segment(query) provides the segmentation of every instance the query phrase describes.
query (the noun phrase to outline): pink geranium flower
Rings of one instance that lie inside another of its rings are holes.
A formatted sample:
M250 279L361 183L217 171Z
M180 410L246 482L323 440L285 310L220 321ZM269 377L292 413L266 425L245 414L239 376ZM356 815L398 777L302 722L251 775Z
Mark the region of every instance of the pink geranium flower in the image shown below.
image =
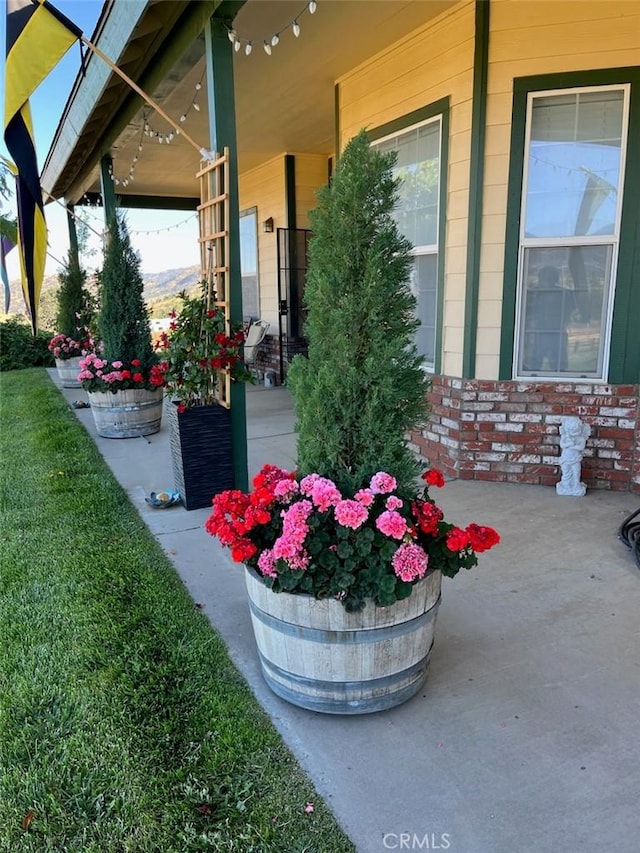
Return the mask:
M371 480L370 487L374 493L385 494L393 492L397 486L397 482L394 477L385 472L379 472L374 474Z
M424 577L428 566L428 556L421 546L414 543L404 543L399 546L392 559L392 565L395 573L402 581L409 582Z
M368 519L368 510L364 505L355 500L343 500L335 505L335 517L339 524L354 530L358 529Z
M398 540L402 539L407 531L407 524L404 518L396 511L391 511L387 510L382 513L376 521L376 527L385 535Z

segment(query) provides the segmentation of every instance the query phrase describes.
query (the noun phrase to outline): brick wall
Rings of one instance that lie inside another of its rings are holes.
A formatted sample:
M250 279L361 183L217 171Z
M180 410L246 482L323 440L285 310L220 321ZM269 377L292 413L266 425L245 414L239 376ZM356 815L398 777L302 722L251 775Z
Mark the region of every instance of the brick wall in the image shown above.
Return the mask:
M592 428L583 460L582 479L591 488L640 492L640 458L639 385L604 385L585 382L563 383L468 380L439 376L433 378L430 396L431 413L427 426L410 436L418 453L452 478L553 485L559 480L559 427L564 416L577 415Z
M276 375L276 382L280 385L280 371L281 367L280 358L280 340L278 335L266 335L260 350L257 361L257 365L259 370L263 375L266 370L273 370ZM283 334L283 367L285 378L289 363L297 353L307 354L307 344L305 340L301 338L290 338Z

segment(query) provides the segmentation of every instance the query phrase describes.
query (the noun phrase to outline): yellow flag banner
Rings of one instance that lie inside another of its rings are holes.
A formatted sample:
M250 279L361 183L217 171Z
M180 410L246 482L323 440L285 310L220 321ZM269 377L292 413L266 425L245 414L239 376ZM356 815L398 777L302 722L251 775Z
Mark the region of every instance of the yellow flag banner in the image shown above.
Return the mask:
M82 36L81 31L46 0L7 0L4 138L17 169L16 190L18 221L18 245L22 278L22 288L35 334L38 324L38 303L44 274L47 240L47 234L29 103L29 97L76 40Z

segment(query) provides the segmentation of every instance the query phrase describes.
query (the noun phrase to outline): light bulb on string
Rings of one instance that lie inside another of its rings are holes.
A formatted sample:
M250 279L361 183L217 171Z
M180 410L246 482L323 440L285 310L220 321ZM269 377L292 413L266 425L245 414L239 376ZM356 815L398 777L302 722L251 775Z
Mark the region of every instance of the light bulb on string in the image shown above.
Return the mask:
M297 38L299 37L300 33L300 26L297 21L295 19L292 25L292 29L293 35Z
M196 91L197 91L201 90L202 86L200 82L198 82L195 87Z
M279 37L278 33L276 33L272 36L271 41L271 46L274 47L278 45L279 41Z
M245 53L248 57L251 54L252 50L252 45L251 41L248 41L245 47Z
M229 40L233 43L236 41L237 35L235 30L231 28L228 32L228 36Z
M194 102L193 105L194 110L198 112L200 111L200 107L198 103Z
M235 52L238 52L239 51L241 47L241 43L240 39L236 39L234 43L234 48Z
M317 6L316 0L310 0L310 1L308 5L308 10L310 14L314 14L316 12Z
M186 114L182 114L180 117L180 122L183 123L186 121Z
M268 56L271 56L272 52L272 48L270 44L265 40L263 44L263 48L265 52Z

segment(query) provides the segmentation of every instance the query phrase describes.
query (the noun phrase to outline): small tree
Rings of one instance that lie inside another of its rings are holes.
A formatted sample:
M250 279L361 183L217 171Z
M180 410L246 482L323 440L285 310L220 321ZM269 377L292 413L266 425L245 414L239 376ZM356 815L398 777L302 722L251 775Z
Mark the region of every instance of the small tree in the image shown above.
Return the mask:
M330 185L318 193L318 206L310 215L313 232L305 296L308 313L305 332L309 344L308 357L296 356L287 377L294 397L298 437L298 464L301 474L316 472L334 480L342 490L352 492L368 484L373 474L383 470L396 476L401 492L412 493L419 466L407 442L407 432L424 422L427 413L426 394L429 384L414 342L416 328L415 301L409 287L411 265L410 244L400 233L392 216L399 185L391 173L395 155L373 151L363 130L345 148Z
M132 247L126 224L122 216L117 216L110 222L107 246L100 278L100 311L98 319L98 333L104 345L104 358L110 361L119 360L129 365L135 358L141 362L141 371L146 372L155 361L147 309L143 297L143 282L140 270L140 258Z
M86 314L90 300L89 295L85 287L86 281L86 272L80 265L77 256L73 251L69 250L64 265L58 274L58 280L60 285L57 296L57 304L56 327L58 332L72 338L78 338L80 333L84 333L84 329L88 324Z

